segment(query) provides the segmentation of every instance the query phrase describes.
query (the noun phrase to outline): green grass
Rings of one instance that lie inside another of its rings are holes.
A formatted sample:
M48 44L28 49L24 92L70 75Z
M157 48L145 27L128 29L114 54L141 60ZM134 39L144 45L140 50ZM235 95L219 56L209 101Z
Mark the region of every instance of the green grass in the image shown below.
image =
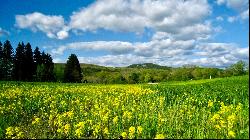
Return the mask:
M190 85L195 84L200 84L204 83L213 82L220 80L228 79L229 78L230 81L230 77L226 77L227 78L221 78L207 79L196 80L182 81L176 81L162 82L160 83L164 85L164 84L171 85L189 85L192 84Z
M123 133L125 138L131 138L150 139L162 136L162 138L185 139L197 138L202 139L213 138L217 139L228 138L245 139L249 138L249 93L248 76L237 76L239 77L222 78L181 82L173 82L161 83L156 85L140 84L130 85L112 84L114 85L94 84L46 83L20 82L0 82L0 138L86 138L103 138L118 139ZM142 128L140 134L137 128Z

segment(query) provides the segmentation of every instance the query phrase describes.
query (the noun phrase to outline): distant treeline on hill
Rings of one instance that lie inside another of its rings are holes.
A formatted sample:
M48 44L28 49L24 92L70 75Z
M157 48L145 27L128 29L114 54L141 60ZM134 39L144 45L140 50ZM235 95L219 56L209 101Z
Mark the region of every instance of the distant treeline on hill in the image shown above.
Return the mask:
M138 83L158 82L171 81L182 81L194 79L204 79L222 77L236 76L248 74L249 70L248 65L244 61L240 61L224 69L214 68L206 68L193 65L186 65L178 68L174 68L166 66L162 66L155 64L151 63L137 64L133 64L127 67L107 67L90 64L80 64L76 55L72 54L68 57L67 63L55 63L54 65L51 55L42 51L42 54L37 46L33 52L30 43L24 44L23 42L19 42L14 52L12 47L10 41L6 40L3 45L0 41L0 80L15 81L33 81L46 82L50 81L57 82L72 82L95 83L113 84Z

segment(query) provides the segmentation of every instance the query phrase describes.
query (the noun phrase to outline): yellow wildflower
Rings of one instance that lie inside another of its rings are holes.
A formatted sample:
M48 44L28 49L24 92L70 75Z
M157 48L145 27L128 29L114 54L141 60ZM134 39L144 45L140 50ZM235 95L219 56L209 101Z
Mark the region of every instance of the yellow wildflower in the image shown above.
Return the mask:
M234 138L235 136L235 132L231 131L229 131L228 134L228 136Z
M157 134L155 138L156 139L164 139L166 137L162 134Z
M243 104L239 103L236 108L236 111L240 111L242 107L242 105Z
M219 130L221 129L220 125L215 125L214 127Z
M104 129L104 134L107 134L108 136L109 132L107 127L106 126Z
M71 120L74 114L73 111L70 111L68 112L67 113L68 116Z
M24 132L20 132L17 134L17 138L23 138L24 136Z
M60 128L58 129L57 130L58 133L62 133L64 131Z
M64 133L67 134L68 134L70 128L70 124L66 124L64 127Z
M213 105L213 103L210 99L208 102L208 107L212 107Z
M11 137L14 133L13 129L14 131L13 127L9 127L6 129L6 133L7 137Z
M142 133L143 129L141 126L138 126L137 129L137 133L140 134Z
M76 127L83 128L84 128L85 123L83 122L79 122L76 126Z
M117 116L113 119L113 123L116 124L117 124L118 120L118 116Z
M214 115L211 119L213 122L220 119L220 115L218 114L214 114Z
M221 120L220 119L220 123L221 127L227 127L225 125L225 121Z
M83 134L81 129L76 129L75 133L78 138L80 138L82 134Z
M40 124L39 123L41 119L37 117L36 116L33 122L32 120L32 125L36 124Z
M126 132L122 132L121 136L124 138L128 137L127 136L127 133Z
M236 118L235 114L231 114L233 115L228 116L227 120L229 121L227 122L235 123L233 122L237 119Z
M129 134L133 135L135 132L135 127L131 126L129 129Z

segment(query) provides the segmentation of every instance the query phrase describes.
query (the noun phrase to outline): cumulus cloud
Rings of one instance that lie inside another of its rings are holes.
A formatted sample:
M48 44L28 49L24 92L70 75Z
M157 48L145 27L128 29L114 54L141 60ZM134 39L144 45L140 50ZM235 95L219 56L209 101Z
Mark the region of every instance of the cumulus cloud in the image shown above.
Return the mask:
M216 17L216 21L223 21L225 19L221 16L217 16L219 17Z
M0 37L3 36L9 36L10 34L10 32L7 32L9 31L2 29L0 26Z
M244 19L248 19L249 17L249 9L248 9L244 11L240 14L240 16L244 21Z
M231 16L227 18L227 21L231 23L235 22L238 18L235 16Z
M64 18L61 16L45 15L41 13L37 12L33 12L35 13L32 13L24 15L16 15L15 20L16 18L16 24L15 22L16 27L23 29L29 29L33 31L33 32L40 31L44 32L50 38L54 38L63 39L67 37L68 37L68 31L66 27L65 28Z
M61 55L63 54L65 50L77 50L94 51L107 51L113 54L122 54L131 52L134 49L131 43L127 42L115 41L95 41L93 42L77 42L71 43L64 45L61 46L56 49L54 49L53 48L52 53L56 55Z
M208 67L219 67L221 68L226 67L240 60L248 61L249 56L246 52L250 49L248 48L239 48L235 47L235 46L229 49L225 49L223 46L233 45L232 44L218 43L213 43L211 44L202 44L201 50L197 49L194 53L196 53L196 51L201 51L202 53L202 48L203 48L206 55L202 55L197 53L196 55L175 55L172 57L160 56L162 57L155 56L149 57L143 56L139 56L135 54L129 54L111 55L107 55L95 57L78 57L80 62L83 63L87 63L100 65L105 66L127 66L131 64L144 63L154 63L162 65L169 66L178 67L186 64L190 64ZM207 50L206 47L204 46L218 46L212 48L216 50L217 55L214 55L213 52ZM223 55L219 55L218 51L228 51L229 53ZM194 56L198 56L199 57L194 57ZM206 50L209 52L207 52L204 50Z
M249 18L249 0L218 0L216 1L218 5L222 5L224 4L229 8L231 8L239 12L239 15L233 17L236 17L234 18L230 18L229 16L228 20L229 22L233 22L239 19L245 20Z
M211 13L211 9L206 0L191 0L187 1L179 0L170 0L166 1L154 0L147 0L143 1L139 0L107 0L103 1L97 1L87 7L85 7L78 11L73 12L70 18L69 24L66 25L62 16L58 15L47 15L37 12L24 15L16 15L16 26L23 29L26 28L30 29L35 32L40 31L44 32L50 38L64 39L68 37L70 29L77 33L77 30L84 31L90 31L94 32L99 29L104 29L119 32L134 32L137 34L143 33L145 28L150 28L158 32L166 32L171 36L180 39L188 40L188 39L201 37L202 39L210 37L206 34L210 34L213 27L209 24L203 22L203 19Z
M70 24L70 28L85 31L94 31L101 28L106 30L119 31L135 32L140 33L144 31L144 28L150 28L154 29L158 31L166 32L170 34L181 34L178 36L182 36L182 32L187 33L184 31L199 28L204 28L203 26L209 27L209 25L201 23L204 18L211 13L211 9L207 1L203 0L188 0L190 1L176 0L163 1L149 0L145 1L137 0L115 0L117 1L109 0L104 1L98 1L90 6L79 11L72 13ZM207 29L203 32L207 33ZM199 29L200 33L204 30L200 30Z
M225 4L228 8L232 8L236 10L241 10L247 7L249 2L248 0L217 0L217 4L220 5Z
M56 56L56 60L60 60L58 55L63 54L67 50L76 50L79 52L91 50L92 51L99 51L99 50L111 52L111 54L94 57L79 57L80 63L91 63L106 66L125 66L136 63L156 63L161 65L174 66L181 66L185 64L191 64L205 66L211 66L224 67L234 63L239 60L248 60L249 56L248 52L249 48L240 48L237 44L229 43L200 43L193 40L174 40L167 38L156 38L148 42L137 42L133 43L116 41L104 41L82 42L78 42L67 44L56 49L54 49L52 54ZM158 34L163 34L161 33L155 33Z
M125 66L136 63L145 63L147 62L170 66L180 66L186 64L192 64L204 66L215 66L222 67L241 59L245 60L248 59L248 48L239 48L236 44L224 43L201 43L211 38L214 32L220 31L221 27L213 27L212 23L208 21L204 21L211 13L211 8L206 0L155 0L107 0L103 1L97 1L87 7L83 8L78 11L73 12L67 25L61 15L46 15L37 12L29 14L16 16L16 26L22 29L29 29L34 32L41 31L45 33L49 38L66 39L69 35L69 31L79 33L88 31L93 32L103 29L118 32L134 32L141 35L147 27L153 32L152 39L147 42L102 41L82 42L72 42L50 50L55 62L65 62L61 57L66 51L73 50L78 53L85 52L104 52L105 55L92 57L78 57L81 63L90 63L108 66ZM224 0L218 0L217 4L221 5L224 4L228 7L238 10L240 12L239 16L228 17L228 21L234 22L239 18L244 19L248 18L249 11L247 7L237 2L231 2ZM224 21L223 17L216 17L216 21Z

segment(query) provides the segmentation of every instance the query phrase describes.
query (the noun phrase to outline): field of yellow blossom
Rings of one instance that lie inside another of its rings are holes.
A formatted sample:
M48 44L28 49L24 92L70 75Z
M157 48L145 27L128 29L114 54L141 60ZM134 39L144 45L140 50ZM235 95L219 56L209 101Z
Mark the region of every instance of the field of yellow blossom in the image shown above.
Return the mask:
M125 138L129 139L136 138L173 138L177 139L182 138L228 138L245 139L249 138L249 93L248 76L235 77L212 80L207 82L183 84L174 84L162 83L155 85L137 84L139 85L101 85L79 84L43 83L15 82L0 82L0 138L40 138L107 138L114 139Z

